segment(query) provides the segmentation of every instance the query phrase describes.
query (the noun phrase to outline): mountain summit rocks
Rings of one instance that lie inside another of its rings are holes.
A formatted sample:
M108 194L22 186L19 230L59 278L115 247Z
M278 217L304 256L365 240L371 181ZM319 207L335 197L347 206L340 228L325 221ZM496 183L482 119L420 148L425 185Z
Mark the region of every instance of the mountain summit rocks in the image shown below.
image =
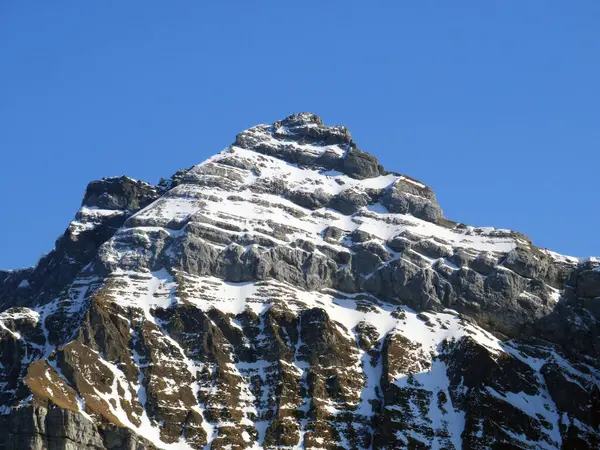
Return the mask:
M125 177L99 180L88 185L81 208L55 246L34 268L0 272L0 449L272 449L276 448L353 449L595 449L600 445L599 335L600 260L566 257L534 246L526 236L513 231L468 226L445 218L432 190L412 177L385 170L374 156L359 149L345 126L328 127L313 113L299 113L269 125L260 125L241 132L226 150L153 186Z
M300 113L291 116L270 126L264 125L254 127L239 134L236 139L235 145L269 155L275 156L291 163L307 166L319 167L329 170L338 170L355 179L363 179L375 177L386 173L375 157L358 149L354 143L348 130L344 127L339 126L329 127L325 126L319 117L310 113Z

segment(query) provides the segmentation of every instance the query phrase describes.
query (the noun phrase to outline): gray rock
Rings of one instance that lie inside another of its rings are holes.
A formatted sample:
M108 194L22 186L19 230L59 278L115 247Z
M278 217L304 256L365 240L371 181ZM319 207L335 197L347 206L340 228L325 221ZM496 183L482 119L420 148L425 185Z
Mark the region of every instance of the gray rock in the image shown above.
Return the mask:
M593 417L597 412L593 405L598 403L600 399L600 392L596 389L592 396L582 386L586 384L584 380L574 378L564 373L559 364L551 360L543 366L541 370L552 399L560 410L576 418L584 423L589 423L597 420Z
M327 206L340 212L345 215L351 215L357 212L364 207L368 205L369 197L365 193L352 189L347 189L333 197L329 202Z
M82 204L86 206L104 209L125 210L136 211L146 206L158 198L159 195L155 187L146 183L122 176L118 178L104 178L99 181L94 181L88 184Z
M450 298L451 285L443 280L435 271L425 270L403 259L392 261L375 272L369 278L365 280L363 285L365 289L377 296L384 295L388 298L398 300L418 310L429 309L436 310L441 308L445 298Z
M361 243L377 239L375 236L362 230L358 229L357 229L351 233L350 237L353 243L354 242Z
M524 280L516 273L509 271L500 269L496 269L490 275L486 277L484 284L487 290L496 293L498 297L505 299L514 299L524 290Z
M130 429L110 427L101 429L80 414L76 412L54 406L49 409L37 405L23 408L4 416L0 416L0 448L8 450L19 450L23 449L40 450L78 450L82 448L104 450L142 450L155 448L150 442L136 435Z
M600 270L596 269L586 270L581 271L578 275L577 282L577 295L581 297L590 298L595 298L600 297Z
M412 242L405 237L401 236L395 236L395 237L387 241L386 244L391 250L398 252L402 252L406 250L411 248Z
M375 271L383 262L381 258L377 255L366 249L359 249L352 257L352 266L356 273L366 275L371 273Z
M435 199L424 197L405 190L405 184L396 184L385 190L380 202L392 213L411 214L421 219L435 223L439 222L443 218L443 214Z
M471 253L462 248L454 248L454 254L448 259L458 267L469 266L475 260L475 256Z
M543 277L548 271L548 267L551 262L549 257L542 253L531 248L517 247L517 248L508 253L504 262L504 266L512 270L522 276L528 278Z
M329 145L338 145L353 142L348 130L344 127L339 126L329 127L324 126L322 120L314 114L310 113L294 114L281 121L275 122L273 125L275 136L282 139L293 139L311 142L317 141ZM278 131L283 127L287 128L283 134Z
M481 274L486 275L486 276L492 273L495 269L499 262L499 258L491 254L486 252L484 253L480 253L476 258L471 260L469 266L474 270Z
M373 178L382 175L384 171L377 158L356 148L351 148L346 154L341 164L340 170L347 175L357 179Z
M288 191L285 193L285 197L294 203L302 207L307 208L313 210L322 208L325 205L330 201L331 197L330 195L324 192L322 188L318 188L313 191Z
M367 241L353 246L352 249L357 252L360 251L368 251L378 256L383 261L387 261L391 259L390 253L386 250L384 246L379 243L375 241Z
M344 236L345 232L341 229L334 226L329 226L323 231L322 235L324 240L330 242L337 242Z
M430 258L446 258L450 257L454 253L446 246L441 245L430 239L424 239L426 240L421 240L411 246L411 249L426 256Z
M275 123L275 128L278 128L279 126L283 126L292 128L305 126L310 125L324 126L322 119L314 113L306 112L296 113L290 115L284 119Z

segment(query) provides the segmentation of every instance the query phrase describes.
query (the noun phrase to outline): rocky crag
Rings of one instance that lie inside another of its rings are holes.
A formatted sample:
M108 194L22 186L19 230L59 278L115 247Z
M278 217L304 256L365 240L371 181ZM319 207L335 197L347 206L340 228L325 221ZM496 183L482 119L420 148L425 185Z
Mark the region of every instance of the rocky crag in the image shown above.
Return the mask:
M600 444L600 331L600 260L571 258L535 247L525 235L507 230L474 227L446 220L432 190L414 178L385 170L375 157L359 149L344 126L328 127L314 114L304 113L243 131L225 151L154 186L124 177L91 182L80 210L52 251L30 269L0 272L0 449L455 449L597 449Z

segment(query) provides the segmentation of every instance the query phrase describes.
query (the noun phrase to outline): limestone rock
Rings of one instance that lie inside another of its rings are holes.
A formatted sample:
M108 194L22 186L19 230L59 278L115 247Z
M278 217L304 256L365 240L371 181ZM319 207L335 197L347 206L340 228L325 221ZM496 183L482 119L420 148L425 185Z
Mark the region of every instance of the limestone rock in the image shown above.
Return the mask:
M344 126L327 126L313 113L301 113L241 132L231 146L203 163L181 171L155 186L123 177L90 182L79 210L55 248L33 268L0 272L0 449L205 449L297 448L406 449L596 449L600 444L600 260L565 257L534 246L527 237L514 231L472 227L445 219L432 190L418 180L383 169L376 157L360 150Z

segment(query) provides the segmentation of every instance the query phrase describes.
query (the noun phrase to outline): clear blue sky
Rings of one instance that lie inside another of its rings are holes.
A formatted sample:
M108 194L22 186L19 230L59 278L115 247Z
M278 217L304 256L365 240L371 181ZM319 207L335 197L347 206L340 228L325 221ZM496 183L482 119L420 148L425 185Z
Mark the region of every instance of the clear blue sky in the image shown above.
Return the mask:
M346 124L360 147L377 155L387 168L409 174L432 186L448 218L475 225L511 228L528 234L537 245L577 256L600 255L599 159L600 125L600 2L596 0L460 1L328 2L80 1L0 1L0 176L3 184L0 199L0 269L33 265L42 253L49 251L80 205L83 192L89 180L124 174L151 182L199 162L233 142L236 133L255 124L273 122L293 112L313 111L328 124Z

